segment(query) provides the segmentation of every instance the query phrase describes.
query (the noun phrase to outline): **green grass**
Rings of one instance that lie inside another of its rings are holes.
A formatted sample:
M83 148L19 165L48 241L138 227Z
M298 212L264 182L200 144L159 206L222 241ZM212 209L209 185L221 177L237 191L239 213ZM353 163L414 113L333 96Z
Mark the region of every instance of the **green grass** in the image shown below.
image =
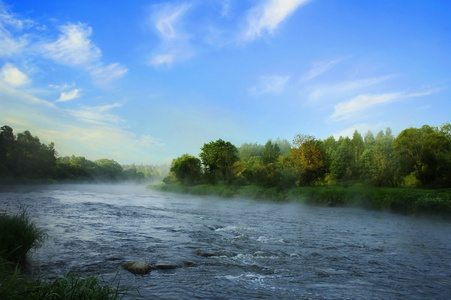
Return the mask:
M252 185L240 186L236 185L218 184L215 185L205 184L193 186L186 186L179 184L162 184L149 186L148 188L160 191L205 196L215 196L227 198L235 197L240 197L259 200L288 201L300 202L313 205L328 206L347 206L360 207L368 209L389 211L401 214L439 216L447 219L451 219L451 189L428 189L406 188L382 188L368 187L359 185L346 187L340 186L314 186L298 187L289 189L271 188L266 188Z
M4 212L0 213L0 299L16 299L20 300L25 299L72 299L76 300L81 299L120 299L126 294L119 287L103 281L102 277L90 276L83 278L75 274L68 274L53 281L48 281L41 278L37 279L28 277L20 272L20 266L25 262L28 251L35 247L39 247L47 235L35 225L27 215L23 210L20 214L9 215Z
M26 256L29 250L30 250L34 247L39 247L45 238L46 234L35 225L26 214L25 209L22 212L14 215L9 215L4 212L0 213L0 256L5 259L15 263L22 263L26 260Z

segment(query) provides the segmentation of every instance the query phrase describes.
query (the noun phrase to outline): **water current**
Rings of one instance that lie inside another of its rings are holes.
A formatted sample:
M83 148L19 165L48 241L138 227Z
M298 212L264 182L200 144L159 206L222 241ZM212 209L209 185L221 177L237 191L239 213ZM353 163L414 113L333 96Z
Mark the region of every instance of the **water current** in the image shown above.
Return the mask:
M83 276L96 274L108 281L113 280L130 289L125 299L446 299L451 295L451 223L438 220L423 219L381 212L339 207L311 207L293 203L276 203L238 199L222 199L164 194L146 190L144 186L100 185L50 185L0 190L0 209L15 212L25 208L36 224L47 232L48 237L43 245L31 253L31 272L52 278L72 271ZM121 264L135 260L146 261L154 268L150 274L137 276L120 268Z

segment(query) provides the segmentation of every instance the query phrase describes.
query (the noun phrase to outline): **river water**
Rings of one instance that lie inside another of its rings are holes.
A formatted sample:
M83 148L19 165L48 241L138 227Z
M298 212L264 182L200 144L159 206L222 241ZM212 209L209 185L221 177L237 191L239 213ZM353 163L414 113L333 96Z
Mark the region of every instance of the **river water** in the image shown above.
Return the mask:
M42 247L31 252L31 271L50 278L72 272L85 276L93 274L101 275L108 281L115 279L121 286L131 288L125 299L448 299L451 294L451 223L352 208L330 207L312 207L291 203L276 203L236 199L222 199L164 194L146 190L144 186L100 185L51 185L9 189L4 187L0 192L0 208L16 213L23 207L39 227L46 230L48 237ZM136 260L145 261L155 268L149 275L136 276L120 268L121 264Z

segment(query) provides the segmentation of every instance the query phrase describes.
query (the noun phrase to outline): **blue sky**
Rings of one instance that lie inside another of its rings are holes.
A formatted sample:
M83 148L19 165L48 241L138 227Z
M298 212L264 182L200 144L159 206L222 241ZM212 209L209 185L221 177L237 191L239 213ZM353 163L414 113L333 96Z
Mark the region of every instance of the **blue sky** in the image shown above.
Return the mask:
M350 135L356 129L363 134L370 130L375 134L389 126L395 134L410 126L419 127L425 124L436 126L451 121L451 1L430 0L426 1L282 0L93 1L0 1L0 124L13 127L16 133L29 130L45 143L54 142L60 156L70 155L83 156L89 159L110 158L122 163L149 164L166 163L185 153L198 155L203 144L221 138L239 146L245 142L265 143L269 139L292 139L297 134L309 134L321 139Z

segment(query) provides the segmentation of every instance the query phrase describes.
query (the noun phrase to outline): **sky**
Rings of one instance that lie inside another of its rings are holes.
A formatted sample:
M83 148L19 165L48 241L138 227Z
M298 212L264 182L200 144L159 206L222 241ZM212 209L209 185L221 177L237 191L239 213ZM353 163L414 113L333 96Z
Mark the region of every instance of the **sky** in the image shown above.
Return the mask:
M9 125L17 133L28 130L46 144L54 142L59 156L83 156L91 160L103 158L113 159L122 164L164 164L185 153L197 156L203 144L220 139L228 141L238 147L244 143L265 144L267 140L284 139L291 141L298 134L308 134L320 139L351 135L356 129L363 135L370 129L374 134L390 126L394 135L409 127L438 126L451 120L451 0L367 0L191 0L181 1L19 0L0 0L0 126Z

